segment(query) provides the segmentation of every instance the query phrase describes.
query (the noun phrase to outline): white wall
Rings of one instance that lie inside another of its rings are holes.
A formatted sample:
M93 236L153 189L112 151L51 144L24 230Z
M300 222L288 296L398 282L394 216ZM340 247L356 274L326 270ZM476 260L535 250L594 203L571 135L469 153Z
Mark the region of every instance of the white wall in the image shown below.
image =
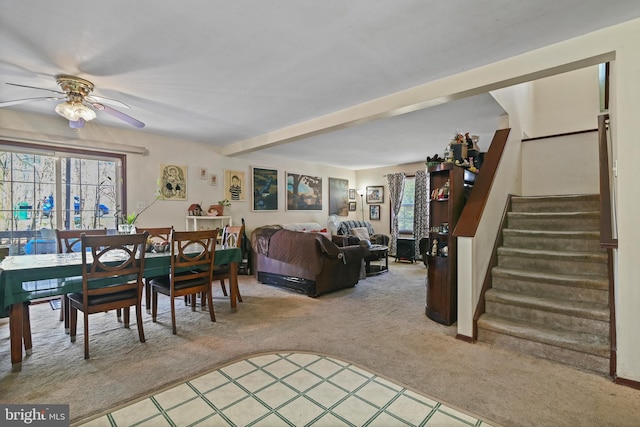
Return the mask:
M599 175L598 132L582 133L560 137L522 142L522 195L532 196L541 195L582 194L599 194Z

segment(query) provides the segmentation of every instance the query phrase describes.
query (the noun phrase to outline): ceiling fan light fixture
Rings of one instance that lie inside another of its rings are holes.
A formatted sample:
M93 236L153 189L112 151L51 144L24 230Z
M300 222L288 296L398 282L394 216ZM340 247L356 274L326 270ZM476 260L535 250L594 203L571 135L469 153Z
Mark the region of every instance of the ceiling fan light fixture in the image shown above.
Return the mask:
M96 118L96 113L91 109L85 105L80 102L75 102L67 101L57 105L55 108L56 113L60 115L70 121L77 121L81 119L88 121L92 120Z

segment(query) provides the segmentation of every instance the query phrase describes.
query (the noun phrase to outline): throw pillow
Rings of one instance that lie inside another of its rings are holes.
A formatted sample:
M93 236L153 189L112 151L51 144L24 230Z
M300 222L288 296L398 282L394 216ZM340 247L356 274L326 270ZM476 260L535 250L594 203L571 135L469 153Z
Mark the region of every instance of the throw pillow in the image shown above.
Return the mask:
M370 235L369 237L368 229L365 227L353 227L355 228L351 228L351 234L357 237L362 240L370 240Z

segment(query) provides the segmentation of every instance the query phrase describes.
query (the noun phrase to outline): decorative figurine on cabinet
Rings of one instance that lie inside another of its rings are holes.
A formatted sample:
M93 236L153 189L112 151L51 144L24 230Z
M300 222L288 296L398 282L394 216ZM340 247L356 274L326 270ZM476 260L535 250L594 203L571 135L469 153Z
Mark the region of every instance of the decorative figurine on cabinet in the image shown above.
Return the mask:
M438 239L433 239L432 247L431 251L431 255L433 256L437 256L438 254Z

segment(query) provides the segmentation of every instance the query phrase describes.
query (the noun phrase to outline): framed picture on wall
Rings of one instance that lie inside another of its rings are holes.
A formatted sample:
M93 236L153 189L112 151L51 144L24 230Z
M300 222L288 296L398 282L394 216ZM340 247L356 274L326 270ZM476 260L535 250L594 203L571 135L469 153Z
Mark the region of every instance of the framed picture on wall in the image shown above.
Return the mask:
M217 174L210 174L209 177L209 184L213 186L217 186L218 181Z
M267 211L278 211L278 171L275 169L259 167L252 167L252 177L253 193L252 210L260 212Z
M287 202L286 207L287 210L322 210L322 177L286 172L286 184L287 188L286 199Z
M351 200L355 200L356 198L356 190L354 189L349 189L349 199Z
M245 193L246 195L245 186L245 174L243 171L231 170L226 170L224 175L225 181L225 198L232 202L237 201L245 201Z
M356 202L349 202L349 211L356 211Z
M172 164L160 164L160 190L162 197L166 200L187 200L187 166L176 165Z
M329 179L329 215L348 216L348 179L330 178Z
M383 203L384 201L384 186L366 186L366 201L368 204Z
M369 208L369 214L370 220L380 220L380 205L370 205Z

